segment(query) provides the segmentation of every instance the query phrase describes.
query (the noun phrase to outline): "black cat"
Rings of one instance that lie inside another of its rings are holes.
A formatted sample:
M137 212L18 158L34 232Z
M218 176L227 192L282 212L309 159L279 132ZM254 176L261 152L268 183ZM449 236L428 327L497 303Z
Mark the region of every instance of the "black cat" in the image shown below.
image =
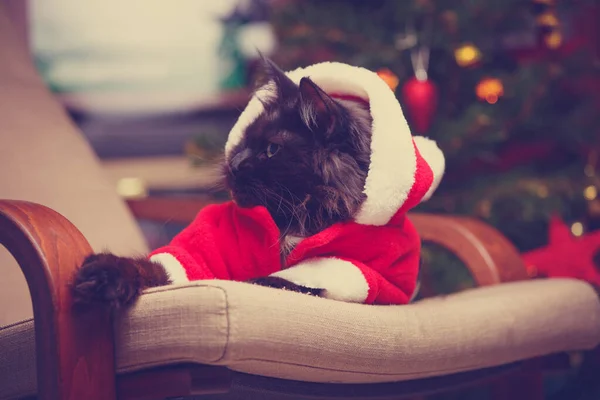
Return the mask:
M281 232L282 260L294 246L288 238L311 236L337 223L352 220L365 198L363 191L370 161L371 121L368 105L346 100L334 99L306 76L296 85L271 60L263 59L266 86L262 85L260 98L265 111L247 127L243 140L233 148L223 169L224 181L234 200L240 207L265 206ZM125 258L106 253L88 256L76 275L73 287L75 303L83 306L100 302L117 308L132 303L145 288L170 284L169 276L161 265L146 258ZM277 277L264 277L251 281L257 284L319 295L321 290L303 287Z

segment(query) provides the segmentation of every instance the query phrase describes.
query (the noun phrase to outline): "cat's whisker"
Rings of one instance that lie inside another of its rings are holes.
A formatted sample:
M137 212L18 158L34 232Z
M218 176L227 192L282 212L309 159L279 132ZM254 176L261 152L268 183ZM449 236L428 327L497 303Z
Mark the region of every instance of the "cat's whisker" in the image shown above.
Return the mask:
M281 211L281 207L283 200L284 200L282 196L280 196L280 200L279 200L277 212L280 212Z
M281 243L287 235L288 235L293 222L295 221L299 221L299 216L292 202L286 199L278 193L270 191L271 192L264 192L271 198L276 201L279 200L279 206L283 208L285 213L292 215L288 219L288 223L285 229L282 230L279 239Z
M298 225L299 234L304 235L306 231L306 222L310 217L307 210L306 205L309 199L310 199L310 195L307 195L303 201L299 197L289 190L289 188L283 185L278 183L279 187L284 190L291 196L292 200L297 200L299 204L295 204L291 201L289 202L291 207L291 211L293 218L297 221ZM304 210L301 213L300 210Z

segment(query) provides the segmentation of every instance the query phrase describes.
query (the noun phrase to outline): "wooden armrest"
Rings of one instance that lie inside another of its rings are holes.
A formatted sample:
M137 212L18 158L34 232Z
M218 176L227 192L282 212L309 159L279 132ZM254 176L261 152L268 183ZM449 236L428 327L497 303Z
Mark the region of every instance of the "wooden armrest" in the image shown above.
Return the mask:
M446 248L459 258L467 267L478 285L483 286L512 281L529 279L526 270L518 250L496 229L478 220L472 218L443 216L437 215L414 213L410 217L423 241L431 242Z
M153 221L168 222L174 222L186 224L192 222L201 209L210 204L214 204L221 201L209 196L191 196L189 197L150 197L139 199L130 199L126 200L127 204L135 218Z
M44 400L88 399L94 400L115 398L115 374L111 316L106 310L98 310L75 316L72 311L72 302L69 284L75 270L92 250L84 237L67 219L49 208L29 202L0 200L0 244L6 247L18 263L26 279L32 300L34 315L37 363L38 398Z

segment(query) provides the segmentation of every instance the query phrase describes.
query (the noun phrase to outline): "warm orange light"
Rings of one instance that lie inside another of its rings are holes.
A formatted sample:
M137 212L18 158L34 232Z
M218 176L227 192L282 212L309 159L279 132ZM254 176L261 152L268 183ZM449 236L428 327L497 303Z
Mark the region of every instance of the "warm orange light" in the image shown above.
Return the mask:
M481 53L477 47L471 43L467 43L457 48L454 52L455 58L458 65L462 67L467 67L472 65L478 62L481 58Z
M386 68L384 68L377 71L377 75L389 86L392 91L395 91L399 83L399 78L390 70Z
M477 96L480 100L484 100L491 104L496 104L500 96L504 95L504 88L501 80L496 78L484 78L476 85L475 91Z
M588 185L584 190L584 195L585 199L590 201L595 200L598 196L598 189L593 185Z
M549 48L554 49L559 48L562 43L562 35L560 32L554 31L556 32L549 33L544 39L546 44Z
M559 25L559 20L555 13L551 12L547 12L540 15L536 18L536 22L540 25L552 27L555 27Z

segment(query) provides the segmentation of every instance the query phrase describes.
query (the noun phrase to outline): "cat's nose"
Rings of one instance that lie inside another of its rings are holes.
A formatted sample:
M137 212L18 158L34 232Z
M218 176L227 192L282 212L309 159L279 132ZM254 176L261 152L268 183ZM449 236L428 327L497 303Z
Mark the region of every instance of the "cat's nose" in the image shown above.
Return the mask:
M245 149L235 155L230 161L229 165L232 172L237 172L242 164L250 158L252 154L250 149Z

